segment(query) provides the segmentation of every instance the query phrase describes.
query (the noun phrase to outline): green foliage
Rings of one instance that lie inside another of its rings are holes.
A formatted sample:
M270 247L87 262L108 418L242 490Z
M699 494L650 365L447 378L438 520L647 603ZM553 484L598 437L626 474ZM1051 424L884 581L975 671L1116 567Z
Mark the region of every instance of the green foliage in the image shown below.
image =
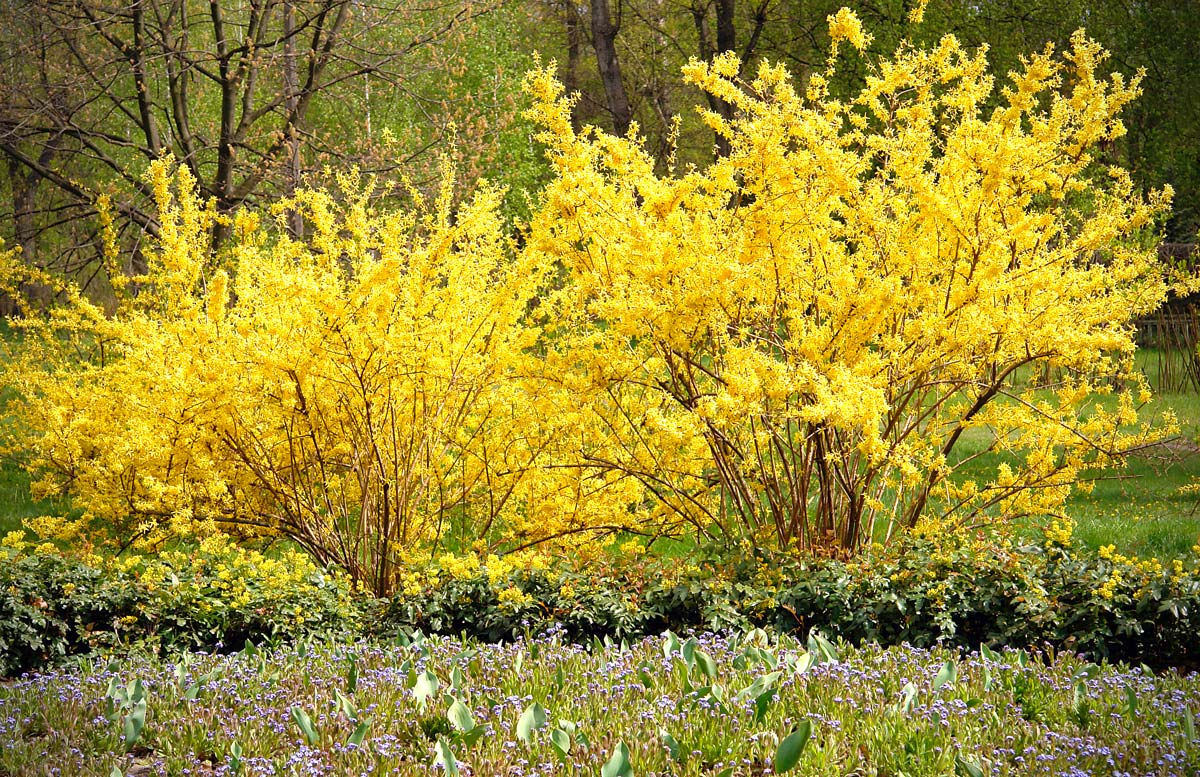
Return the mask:
M585 643L597 639L625 640L669 629L719 628L744 625L747 621L737 602L750 600L757 594L749 585L714 577L694 566L684 575L668 575L656 564L649 564L622 576L562 571L519 570L493 581L485 571L471 576L432 582L418 593L397 595L387 602L380 622L385 630L420 630L427 633L450 634L465 633L485 641L511 640L555 626L571 641ZM519 603L505 602L501 593L515 589L524 595Z
M1061 529L1036 543L980 536L913 536L887 552L877 551L855 560L766 558L758 555L696 565L683 562L642 561L581 574L572 572L519 571L493 580L484 571L468 576L428 581L422 590L392 598L382 613L378 628L472 635L485 640L509 640L553 628L566 639L580 643L627 640L669 629L677 631L770 625L780 632L807 634L815 627L855 643L977 646L1055 646L1100 658L1140 661L1155 665L1190 665L1200 660L1200 646L1192 636L1200 631L1200 559L1163 563L1121 556L1108 546L1097 552L1072 547ZM523 595L519 606L502 601L501 592L516 589ZM945 683L955 683L954 668L946 670Z
M882 644L1026 646L1048 644L1106 659L1142 661L1154 665L1191 664L1200 659L1200 647L1193 638L1200 628L1200 571L1196 558L1164 567L1160 562L1126 558L1105 547L1098 553L1063 547L1048 539L1043 545L1012 545L983 541L958 542L915 537L885 557L852 561L803 562L785 573L789 581L780 592L774 625L781 629L806 629L817 624L853 642L877 642Z
M387 600L354 601L344 581L310 569L284 580L264 573L232 552L199 549L164 560L92 565L53 552L13 553L0 570L0 675L14 675L90 650L135 642L156 650L225 649L336 632L464 634L489 642L508 642L548 631L578 644L618 644L669 629L679 633L763 626L808 637L812 655L836 657L835 649L815 629L855 643L978 646L1050 646L1099 658L1142 662L1156 666L1193 666L1200 661L1200 558L1168 564L1126 557L1107 547L1092 553L1049 538L1040 544L916 536L890 552L851 560L728 559L718 564L642 560L579 571L517 570L493 577L484 569L457 577L431 572L423 584ZM702 685L715 679L711 656L690 642L677 644L688 675ZM435 715L450 733L474 729L453 696ZM417 691L435 711L447 687L435 674L413 675ZM957 666L943 665L936 684L953 687L959 680ZM354 695L359 669L355 661L346 670L347 694ZM768 707L772 683L765 681L753 696ZM532 706L530 736L546 722ZM240 585L231 591L229 569L236 569ZM449 692L459 694L453 677Z
M0 677L15 675L119 639L120 618L136 610L140 595L123 575L112 575L105 570L55 553L5 554L0 550Z
M333 633L355 628L360 612L344 580L308 567L292 577L270 574L245 562L246 553L228 549L222 552L201 548L187 554L179 553L156 559L119 562L75 558L47 549L30 552L10 549L0 565L0 677L12 676L58 662L70 656L122 645L136 644L156 650L235 649L249 642L293 640L306 635ZM238 585L231 590L231 569L237 569Z

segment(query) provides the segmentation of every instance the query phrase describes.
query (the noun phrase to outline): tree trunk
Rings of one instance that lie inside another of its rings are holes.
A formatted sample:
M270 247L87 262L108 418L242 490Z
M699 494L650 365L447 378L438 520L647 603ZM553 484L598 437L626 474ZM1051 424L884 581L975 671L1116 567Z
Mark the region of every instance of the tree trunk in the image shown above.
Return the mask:
M563 78L565 90L568 96L576 94L579 90L579 73L581 68L583 47L585 39L579 12L575 4L569 1L562 3L562 7L567 37L567 65ZM578 131L582 125L578 103L573 101L571 109L571 120L573 128Z
M295 42L296 31L294 3L289 0L284 5L284 18L283 22L284 38L283 87L285 91L285 109L288 116L295 116L297 112L299 83ZM300 180L300 143L298 127L293 122L286 127L289 134L287 141L287 152L289 156L285 185L285 194L289 197L294 196ZM301 213L294 208L290 208L287 213L288 229L294 239L303 236L303 219Z
M622 78L620 66L615 46L615 41L620 25L612 22L609 0L591 0L591 24L593 43L597 58L598 69L604 86L608 107L613 119L614 132L619 135L624 135L628 132L632 119L632 113Z

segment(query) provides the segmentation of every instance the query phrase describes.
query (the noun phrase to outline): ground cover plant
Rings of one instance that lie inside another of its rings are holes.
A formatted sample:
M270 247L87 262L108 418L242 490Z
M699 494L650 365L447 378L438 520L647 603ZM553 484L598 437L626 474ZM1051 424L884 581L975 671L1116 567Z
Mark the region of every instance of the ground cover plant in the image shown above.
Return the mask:
M115 775L119 774L330 775L388 774L513 775L572 773L627 777L637 774L911 774L1190 775L1200 769L1196 716L1200 709L1200 676L1155 675L1135 668L1088 664L1068 654L1032 656L1022 651L960 653L910 648L840 650L816 635L804 646L786 639L776 644L759 632L681 638L669 634L596 650L563 643L553 632L507 644L482 644L454 638L414 638L386 644L325 642L222 656L188 654L166 661L133 657L121 662L98 661L46 674L27 676L0 688L0 774Z

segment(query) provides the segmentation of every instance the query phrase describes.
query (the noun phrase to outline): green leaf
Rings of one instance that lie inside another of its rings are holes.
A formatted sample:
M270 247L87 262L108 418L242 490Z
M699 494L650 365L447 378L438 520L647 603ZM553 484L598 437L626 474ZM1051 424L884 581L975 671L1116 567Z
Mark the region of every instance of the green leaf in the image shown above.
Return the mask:
M936 691L948 684L953 686L957 681L957 664L952 660L947 660L937 673L933 682L933 690Z
M462 732L468 732L475 728L475 723L469 709L459 699L453 699L446 714L448 720L456 729Z
M633 773L628 749L624 742L622 741L617 743L611 756L602 767L601 773L602 777L632 777Z
M983 658L994 663L1000 663L999 656L985 644L980 644L980 653Z
M110 772L109 777L124 777L122 770L117 766L114 765Z
M696 650L694 654L695 661L704 675L711 679L715 679L717 675L717 667L713 659L707 653L702 650Z
M293 719L302 732L307 742L311 746L316 746L319 742L319 733L316 729L310 717L304 710L297 706L291 706L290 711Z
M665 658L670 658L676 652L680 651L680 642L678 637L672 631L668 630L664 635L662 651Z
M449 745L444 738L439 737L435 746L435 757L434 764L443 766L445 773L448 777L458 777L459 773L455 757Z
M774 761L774 770L776 774L781 774L789 771L797 765L812 735L812 722L805 718L794 731L781 741L776 753Z
M690 669L694 666L696 660L695 655L698 649L698 641L693 637L687 640L681 647L681 655L685 665Z
M664 729L659 729L659 736L662 743L667 750L668 754L672 760L678 763L683 763L683 751L678 741L668 732Z
M450 687L452 691L458 691L462 689L465 683L464 675L460 667L456 665L452 669L450 677Z
M339 690L335 689L335 696L339 707L345 716L352 721L358 720L358 712L356 706L353 701Z
M751 698L757 698L764 692L773 688L780 678L782 676L780 672L771 672L758 677L748 686L737 695L738 699Z
M140 737L145 724L147 705L145 698L141 698L136 702L131 710L124 719L123 730L125 740L124 744L127 752L132 749Z
M1131 686L1125 686L1126 703L1127 711L1130 717L1136 716L1138 709L1138 699L1136 690Z
M901 714L906 715L910 713L914 706L918 693L917 687L910 681L902 688L903 697L895 709Z
M417 678L413 690L415 698L423 710L429 698L436 694L440 684L438 678L430 671L426 668Z
M1086 724L1088 715L1087 694L1087 686L1085 681L1081 678L1076 681L1074 688L1072 706L1072 711L1076 719L1076 723L1082 727Z
M548 718L545 710L541 704L535 702L526 708L518 720L516 734L519 739L527 744L531 743L533 736L533 732L546 725Z
M558 751L560 755L565 756L569 754L572 744L571 736L566 732L559 728L554 728L550 734L550 740L553 747Z
M370 725L370 721L361 721L347 739L347 744L357 746L361 746L369 729Z
M754 719L755 723L761 722L767 713L774 697L774 690L767 690L755 698L755 714Z
M477 726L461 735L461 740L466 748L471 748L484 736L488 729L484 726Z
M349 665L347 672L346 681L347 693L352 694L356 693L359 674L357 658L353 653L347 656Z
M966 759L960 754L956 754L955 759L955 775L958 777L984 777L984 772L980 765L975 761Z
M808 640L808 652L815 655L815 660L824 661L834 663L839 660L839 655L835 647L822 635L818 629L811 629Z

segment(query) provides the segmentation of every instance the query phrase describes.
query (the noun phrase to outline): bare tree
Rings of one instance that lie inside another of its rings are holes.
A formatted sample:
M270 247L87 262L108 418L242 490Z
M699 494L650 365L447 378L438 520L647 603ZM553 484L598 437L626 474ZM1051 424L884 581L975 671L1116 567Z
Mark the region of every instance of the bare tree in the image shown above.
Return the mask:
M406 89L417 67L432 67L427 50L500 3L465 0L364 0L0 0L0 12L7 21L0 32L0 147L12 215L12 235L30 262L61 265L67 255L95 257L95 238L80 220L92 214L97 194L111 193L125 225L154 233L157 227L141 172L149 162L168 152L189 168L221 212L230 212L263 196L292 192L307 172L331 161L372 165L401 163L392 148L388 157L369 159L370 146L355 136L363 125L363 81L376 81L378 94ZM38 240L48 230L55 231L56 241ZM419 154L426 146L406 149L408 155ZM217 244L227 236L218 230Z

